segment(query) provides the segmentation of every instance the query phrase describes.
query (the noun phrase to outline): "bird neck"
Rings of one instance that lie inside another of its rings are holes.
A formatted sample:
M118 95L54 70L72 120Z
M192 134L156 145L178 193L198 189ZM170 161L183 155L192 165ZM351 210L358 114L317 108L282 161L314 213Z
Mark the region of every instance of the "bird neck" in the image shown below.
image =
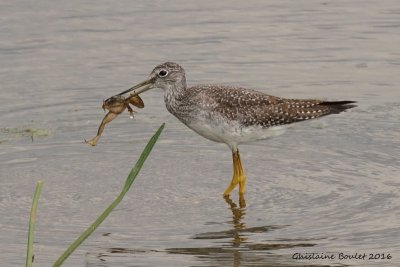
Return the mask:
M176 101L180 101L183 97L184 98L186 91L186 81L184 77L183 79L167 85L164 89L164 98L166 103L171 103Z

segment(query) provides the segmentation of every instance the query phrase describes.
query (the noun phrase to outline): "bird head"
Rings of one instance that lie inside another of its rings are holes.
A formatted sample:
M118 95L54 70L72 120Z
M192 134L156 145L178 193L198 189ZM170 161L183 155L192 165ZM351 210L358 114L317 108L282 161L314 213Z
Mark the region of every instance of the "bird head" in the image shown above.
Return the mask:
M185 72L183 68L179 64L171 62L166 62L155 67L150 74L148 79L136 85L118 95L122 95L133 90L133 94L137 95L151 89L156 88L160 88L164 90L168 90L175 87L180 86L186 87L186 83Z

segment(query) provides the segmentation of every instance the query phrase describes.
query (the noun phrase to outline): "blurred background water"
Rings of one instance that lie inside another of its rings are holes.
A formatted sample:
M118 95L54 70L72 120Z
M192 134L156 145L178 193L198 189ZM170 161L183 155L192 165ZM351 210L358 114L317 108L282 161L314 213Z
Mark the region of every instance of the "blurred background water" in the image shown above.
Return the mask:
M104 223L66 262L65 266L341 266L399 266L400 164L400 2L395 0L380 1L284 1L51 1L0 1L0 236L1 266L19 266L24 265L29 212L36 180L45 180L40 200L35 245L35 266L50 266L84 228L88 226L118 193L130 169L150 136L165 121L166 129L126 198ZM154 66L165 61L176 61L185 68L189 84L202 83L235 84L284 97L359 101L359 107L346 113L295 125L283 135L272 140L241 146L241 154L248 176L247 207L240 207L236 194L224 201L221 194L231 179L231 154L227 147L203 139L185 127L165 110L161 91L154 90L142 95L146 108L138 112L133 122L126 112L108 125L97 147L90 147L82 141L94 136L104 114L100 107L102 100L145 79ZM391 260L292 260L293 253L341 253L391 253Z

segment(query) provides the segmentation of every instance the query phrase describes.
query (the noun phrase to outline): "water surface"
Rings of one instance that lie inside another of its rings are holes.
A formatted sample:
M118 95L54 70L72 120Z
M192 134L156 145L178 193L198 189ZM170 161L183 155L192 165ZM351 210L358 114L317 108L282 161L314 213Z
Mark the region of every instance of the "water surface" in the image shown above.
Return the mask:
M400 49L400 5L398 1L389 0L381 3L374 1L234 1L227 3L212 1L95 1L74 1L64 2L44 1L0 2L0 122L0 239L1 261L3 266L20 266L24 264L28 218L35 182L42 179L45 183L40 200L35 245L35 266L50 266L81 231L88 226L118 193L127 175L150 136L165 121L166 128L130 192L121 204L104 223L66 262L65 266L313 266L400 266L399 224L400 206L400 90ZM82 141L93 136L104 114L100 107L102 100L145 79L154 66L168 60L178 62L185 68L189 84L206 83L236 84L278 96L359 101L359 107L346 113L295 125L283 135L272 140L241 146L241 155L249 178L245 208L234 193L230 199L223 199L221 194L231 179L231 153L225 145L217 145L194 134L165 110L161 91L154 90L142 95L146 106L132 122L126 112L107 127L98 146L92 149ZM391 253L391 260L293 260L293 253Z

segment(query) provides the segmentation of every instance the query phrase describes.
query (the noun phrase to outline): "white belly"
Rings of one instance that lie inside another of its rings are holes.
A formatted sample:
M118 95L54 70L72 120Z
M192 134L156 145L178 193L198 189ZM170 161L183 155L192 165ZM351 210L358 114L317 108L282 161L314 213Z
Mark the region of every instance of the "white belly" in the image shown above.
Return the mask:
M276 126L269 128L264 128L256 126L245 127L241 126L236 122L228 122L224 120L215 120L211 121L201 120L196 120L186 125L200 135L210 140L217 142L226 143L231 147L235 147L239 144L246 143L258 140L265 139L280 135L285 131L286 126Z

